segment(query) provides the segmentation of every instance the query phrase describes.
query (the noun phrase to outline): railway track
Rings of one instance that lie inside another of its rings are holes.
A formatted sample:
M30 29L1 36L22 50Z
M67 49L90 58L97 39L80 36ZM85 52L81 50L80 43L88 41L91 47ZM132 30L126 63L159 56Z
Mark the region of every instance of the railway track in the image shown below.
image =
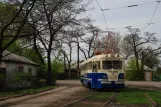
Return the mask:
M116 93L114 92L112 96L110 96L104 104L99 107L104 107L111 102L114 97L115 99Z
M93 93L81 98L68 103L62 106L63 107L67 107L73 104L83 100L95 94L96 94L95 90L94 92L91 92Z
M157 105L150 96L149 96L146 92L145 95L148 99L151 104L152 107L157 107Z
M97 93L94 91L95 92L91 92L93 93L81 98L68 103L62 106L63 107L68 107L74 104L86 99L95 94ZM112 96L110 96L104 104L99 107L104 107L111 102L114 97L115 99L116 93L115 91Z

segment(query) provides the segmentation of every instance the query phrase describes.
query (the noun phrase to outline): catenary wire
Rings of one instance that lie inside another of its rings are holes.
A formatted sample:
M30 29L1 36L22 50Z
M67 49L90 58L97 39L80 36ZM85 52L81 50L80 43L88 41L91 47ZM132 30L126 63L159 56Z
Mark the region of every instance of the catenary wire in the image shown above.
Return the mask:
M104 11L98 1L96 0L96 2L100 8L102 12L104 18L106 29L109 29L107 27L107 23L106 18L104 12Z
M140 4L128 5L129 6L117 7L105 9L102 10L104 11L110 10L119 9L126 8L135 7L143 5L152 4L157 2L159 1L156 1L152 2L148 2Z
M151 23L155 15L161 1L161 0L157 1L157 3L158 3L151 18L149 22L150 23L146 23L148 24L143 28L140 30L142 31L146 29L146 28L152 24L153 23Z

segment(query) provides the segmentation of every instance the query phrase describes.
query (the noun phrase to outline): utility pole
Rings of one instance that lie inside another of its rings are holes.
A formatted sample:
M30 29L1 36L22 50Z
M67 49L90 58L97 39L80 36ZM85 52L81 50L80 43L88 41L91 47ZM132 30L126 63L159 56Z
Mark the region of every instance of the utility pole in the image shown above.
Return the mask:
M79 48L79 42L77 38L77 66L78 76L80 76L79 63L79 50L80 46Z
M63 50L64 60L64 71L66 71L66 63L65 56L65 52Z

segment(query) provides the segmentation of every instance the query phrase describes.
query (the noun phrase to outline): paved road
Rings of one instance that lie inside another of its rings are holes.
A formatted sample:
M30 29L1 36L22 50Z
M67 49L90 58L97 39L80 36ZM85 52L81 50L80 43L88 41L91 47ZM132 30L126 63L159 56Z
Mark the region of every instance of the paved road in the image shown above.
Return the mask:
M160 88L161 90L161 82L147 81L125 81L125 85L128 86L144 87L153 87ZM72 85L73 86L78 85L76 86L81 85L79 80L61 80L56 82L61 85L66 85L71 86Z
M81 85L80 81L78 80L60 80L62 81L57 81L57 84L60 86L52 90L36 94L32 95L29 95L21 97L8 99L0 102L0 107L57 107L55 106L60 107L59 103L60 104L62 104L67 103L74 99L78 99L80 96L76 93L86 92L90 91L89 90ZM140 87L144 88L148 88L161 90L161 82L153 82L139 81L141 82L135 81L127 81L129 82L125 82L126 86Z

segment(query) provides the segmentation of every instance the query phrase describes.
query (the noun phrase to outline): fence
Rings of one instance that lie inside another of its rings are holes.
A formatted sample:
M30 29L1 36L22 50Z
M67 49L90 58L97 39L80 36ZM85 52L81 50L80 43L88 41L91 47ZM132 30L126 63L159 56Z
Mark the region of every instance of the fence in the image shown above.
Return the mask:
M153 81L161 81L161 75L157 76L153 76Z

